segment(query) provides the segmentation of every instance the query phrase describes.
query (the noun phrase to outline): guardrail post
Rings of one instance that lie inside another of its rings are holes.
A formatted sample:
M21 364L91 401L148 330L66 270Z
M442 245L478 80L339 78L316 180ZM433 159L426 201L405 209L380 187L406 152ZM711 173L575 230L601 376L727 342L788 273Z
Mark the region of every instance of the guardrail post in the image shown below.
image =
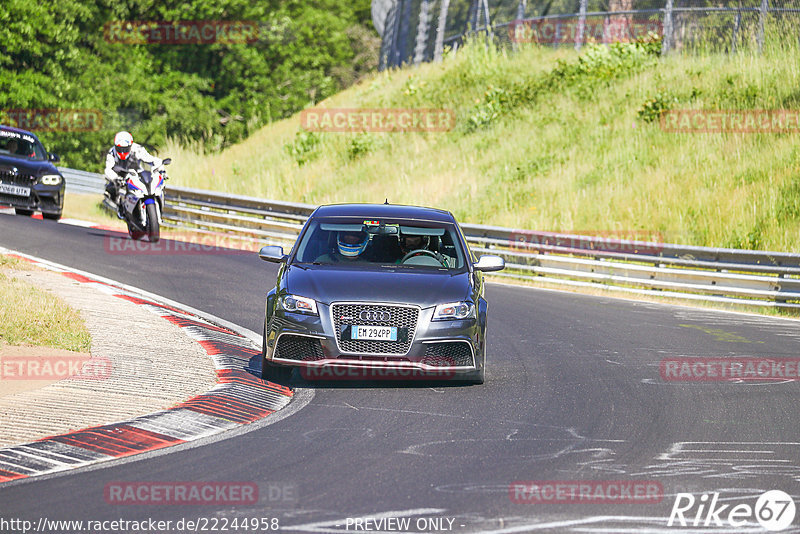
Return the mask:
M673 0L667 0L664 12L662 48L661 52L662 56L667 54L670 50L673 30Z
M575 50L579 52L583 44L585 31L585 26L587 7L587 0L580 0L579 9L579 16L578 27L575 40Z

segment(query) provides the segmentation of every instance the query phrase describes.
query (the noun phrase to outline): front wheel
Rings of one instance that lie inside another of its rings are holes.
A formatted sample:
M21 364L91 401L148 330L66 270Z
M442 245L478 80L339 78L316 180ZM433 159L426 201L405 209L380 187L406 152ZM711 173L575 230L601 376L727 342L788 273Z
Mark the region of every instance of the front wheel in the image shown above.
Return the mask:
M480 369L480 370L473 373L469 375L465 378L464 382L468 384L481 385L485 383L485 366Z
M160 230L157 209L155 203L146 205L146 219L147 217L146 231L150 242L158 242L160 238Z
M129 235L133 240L140 240L144 237L145 233L137 228L136 226L126 219L127 226Z
M44 219L58 221L62 216L62 212L50 213L44 213L43 211L42 215Z
M262 367L261 378L266 381L284 384L290 380L293 369L292 367L281 366L273 364L266 359L262 359Z
M262 380L284 384L285 384L290 380L293 369L292 367L281 366L271 363L266 357L266 346L267 342L266 331L266 327L264 327L262 338L261 365L261 376Z
M34 211L32 210L25 209L19 208L14 208L15 214L19 216L24 216L29 217L33 215Z

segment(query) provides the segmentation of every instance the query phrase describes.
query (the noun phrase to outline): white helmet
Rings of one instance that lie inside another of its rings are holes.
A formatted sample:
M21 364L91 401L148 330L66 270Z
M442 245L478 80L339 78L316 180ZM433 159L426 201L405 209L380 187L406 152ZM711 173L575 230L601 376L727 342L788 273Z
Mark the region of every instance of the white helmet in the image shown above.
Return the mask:
M130 152L133 141L132 135L126 131L121 131L116 134L114 140L115 149L121 160L126 160Z

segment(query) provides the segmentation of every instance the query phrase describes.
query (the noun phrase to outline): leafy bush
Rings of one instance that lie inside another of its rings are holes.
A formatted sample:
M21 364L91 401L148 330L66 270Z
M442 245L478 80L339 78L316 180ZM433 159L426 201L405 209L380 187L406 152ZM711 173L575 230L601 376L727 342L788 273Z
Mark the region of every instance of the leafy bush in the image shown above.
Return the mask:
M317 157L318 153L318 149L321 143L321 137L319 133L301 130L297 132L293 141L284 145L286 152L294 159L298 166L301 166Z
M589 45L576 62L569 63L562 60L552 72L551 83L555 85L584 87L599 82L608 82L626 75L634 74L656 63L656 59L651 52L650 45L635 42L633 43L613 43L609 45Z
M555 67L543 76L524 81L515 81L504 87L489 86L483 96L467 114L464 128L469 132L489 125L505 114L516 108L534 103L543 92L564 89L574 89L579 96L590 96L598 83L610 84L615 79L634 74L655 64L657 60L653 53L654 47L652 43L634 42L636 43L614 43L610 45L590 45L586 47L585 52L574 61L558 60Z
M375 136L369 133L359 133L350 139L350 141L347 146L347 158L350 160L355 160L375 150L380 144Z
M505 107L509 106L509 95L507 91L501 88L490 86L484 95L483 101L479 100L471 112L467 119L467 129L472 130L477 129L491 123L501 115Z
M678 99L662 92L658 92L655 96L645 101L641 108L637 112L637 117L647 123L658 121L663 113L671 109L678 103Z

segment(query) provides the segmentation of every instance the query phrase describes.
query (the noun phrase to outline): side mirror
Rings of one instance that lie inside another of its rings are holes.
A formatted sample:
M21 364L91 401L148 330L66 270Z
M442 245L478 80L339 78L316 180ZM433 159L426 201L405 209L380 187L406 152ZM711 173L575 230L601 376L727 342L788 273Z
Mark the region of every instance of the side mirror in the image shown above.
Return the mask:
M53 153L48 153L48 160L51 162L60 162L60 158L57 154Z
M285 263L289 257L283 253L283 248L280 246L266 246L261 248L258 254L262 260L274 263Z
M502 257L494 255L481 255L477 263L476 261L473 266L476 271L487 272L499 271L505 268L505 262Z
M171 158L166 158L162 160L162 165L169 165L171 162Z

